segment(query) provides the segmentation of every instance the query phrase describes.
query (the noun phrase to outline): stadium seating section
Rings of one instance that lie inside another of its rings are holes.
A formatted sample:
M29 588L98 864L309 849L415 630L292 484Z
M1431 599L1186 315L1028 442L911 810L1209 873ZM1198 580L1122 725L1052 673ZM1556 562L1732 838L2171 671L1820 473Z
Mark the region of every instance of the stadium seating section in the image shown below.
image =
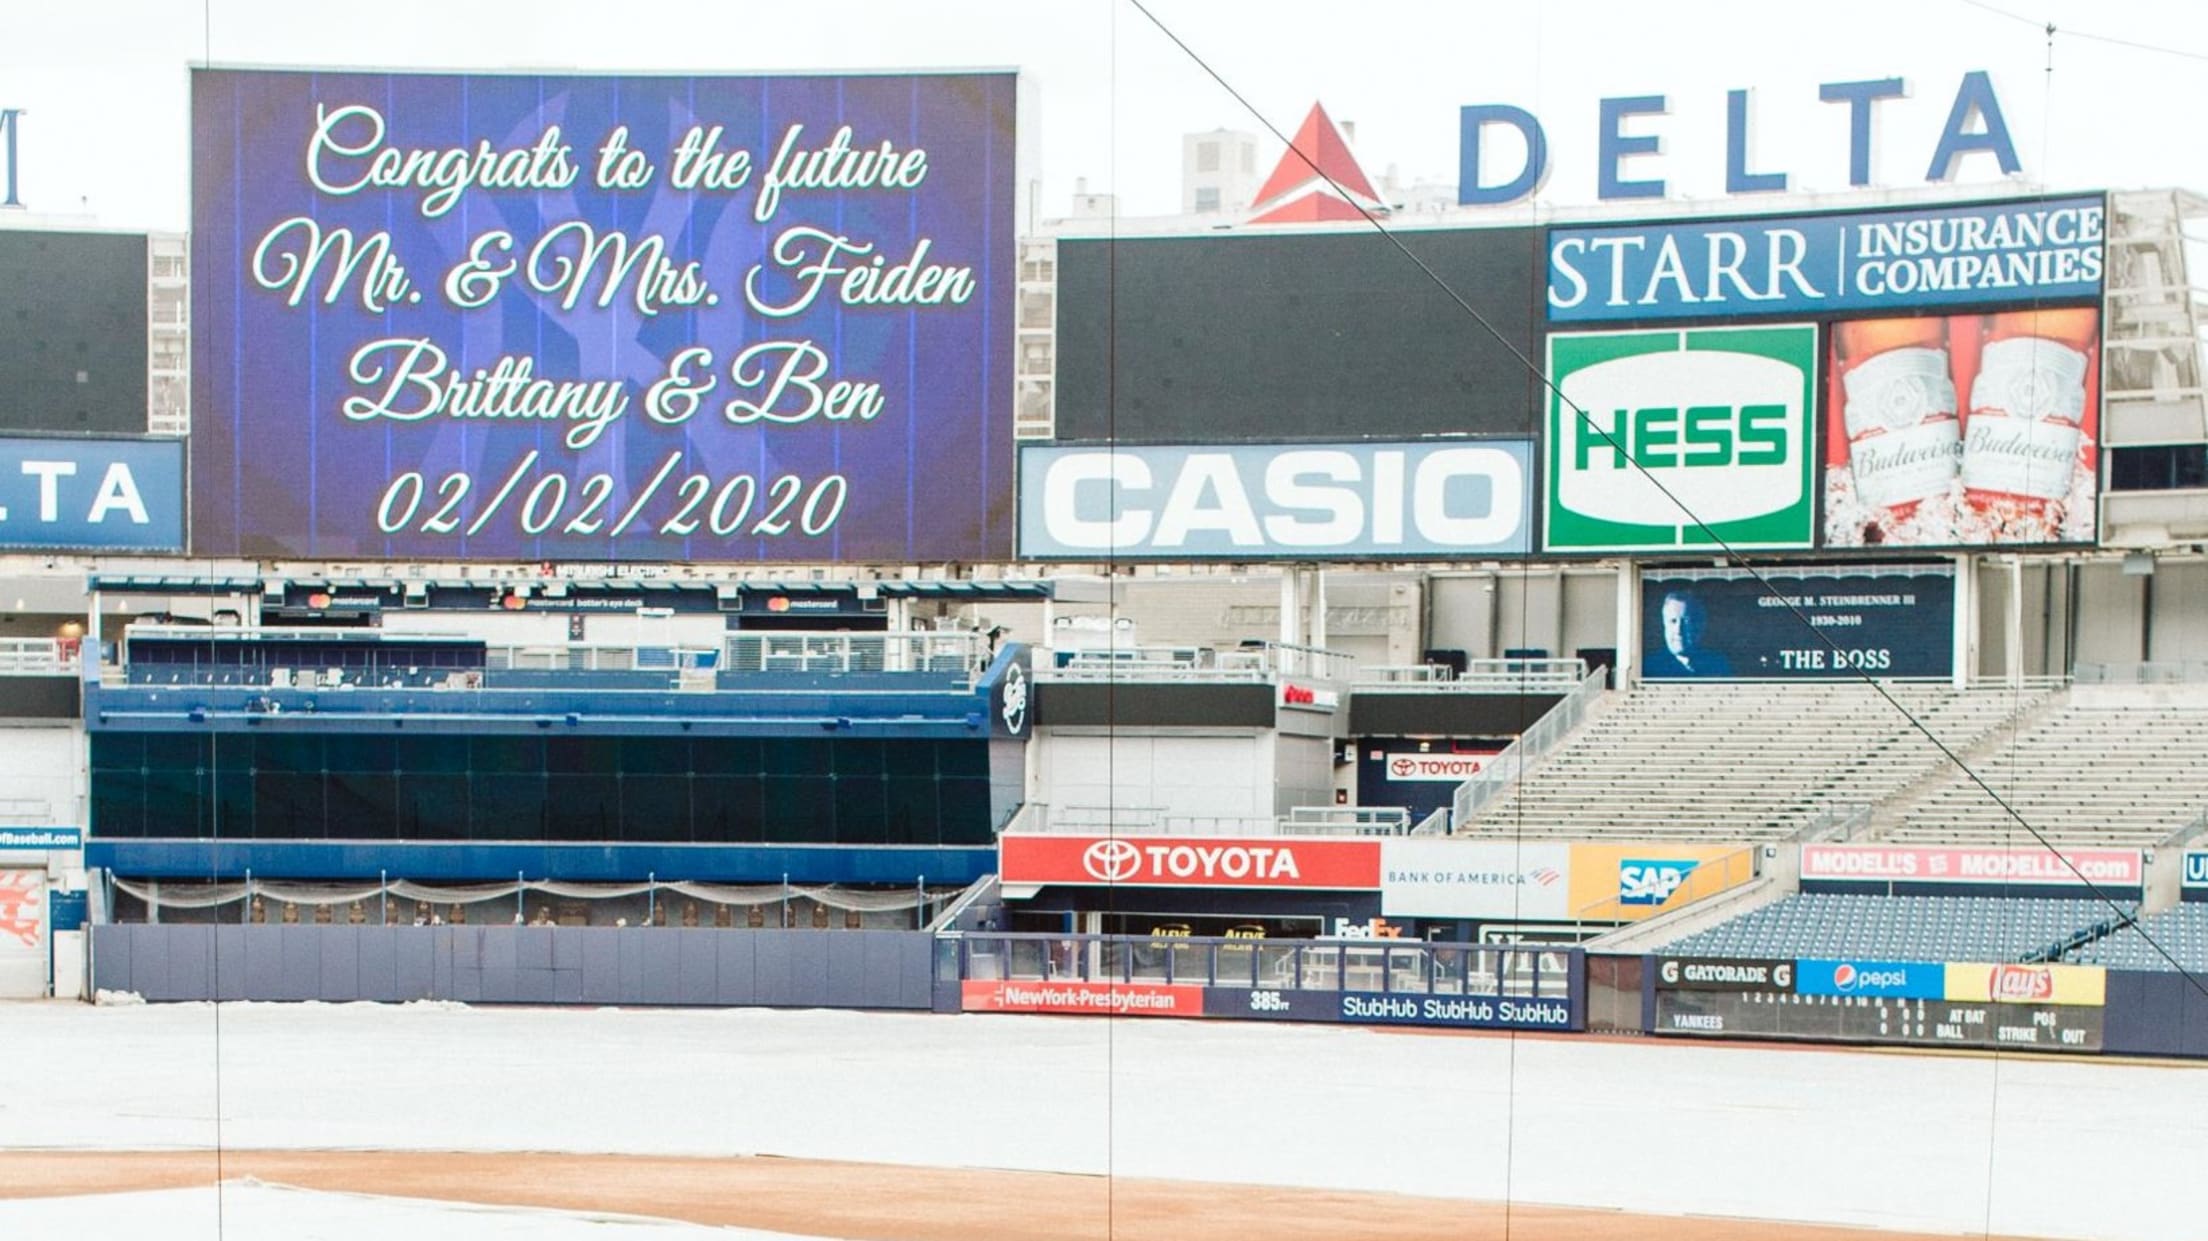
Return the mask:
M1828 814L1889 798L1938 772L1947 759L1892 704L1866 684L1799 685L1647 685L1618 696L1559 750L1457 832L1462 835L1584 840L1608 837L1645 840L1769 841L1789 838ZM2046 699L2046 691L1969 690L1898 684L1890 692L1957 754L1976 746Z
M2208 903L2185 904L2141 919L2137 928L2127 927L2087 945L2064 958L2073 962L2133 970L2208 972Z
M2128 905L2114 911L2104 902L2087 899L2008 899L1997 897L1913 897L1801 893L1771 903L1742 916L1666 945L1663 951L1671 954L1755 958L1840 958L1909 961L2017 961L2051 951L2083 932L2107 928L2136 912Z

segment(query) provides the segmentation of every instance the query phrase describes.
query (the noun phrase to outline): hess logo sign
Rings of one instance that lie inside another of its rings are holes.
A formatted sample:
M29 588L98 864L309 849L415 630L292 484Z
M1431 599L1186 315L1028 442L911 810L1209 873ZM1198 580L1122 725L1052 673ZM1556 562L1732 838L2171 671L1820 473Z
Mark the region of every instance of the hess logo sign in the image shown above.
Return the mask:
M1811 410L1818 363L1814 325L1784 325L1755 328L1556 335L1549 340L1550 369L1563 396L1550 399L1548 547L1553 550L1627 550L1712 544L1696 517L1734 545L1770 548L1811 546L1813 535Z

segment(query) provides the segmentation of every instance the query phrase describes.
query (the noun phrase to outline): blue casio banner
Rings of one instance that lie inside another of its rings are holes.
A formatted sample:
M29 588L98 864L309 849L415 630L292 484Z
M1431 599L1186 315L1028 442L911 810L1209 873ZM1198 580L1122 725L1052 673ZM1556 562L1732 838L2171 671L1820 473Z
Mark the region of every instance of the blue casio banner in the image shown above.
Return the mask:
M1549 242L1548 307L1551 322L1666 320L2040 302L2098 297L2102 291L2104 202L2091 196L1893 211L1731 219L1552 229Z
M1803 959L1796 963L1796 992L1801 995L1937 999L1946 997L1946 966L1940 963Z
M182 441L0 437L0 548L181 551L184 544L184 447Z

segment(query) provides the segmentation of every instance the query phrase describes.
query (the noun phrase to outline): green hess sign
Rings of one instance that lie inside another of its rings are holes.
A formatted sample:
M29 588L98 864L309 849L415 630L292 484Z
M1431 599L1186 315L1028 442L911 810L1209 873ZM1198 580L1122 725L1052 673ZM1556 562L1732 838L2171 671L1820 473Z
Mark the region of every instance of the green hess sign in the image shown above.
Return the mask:
M1818 368L1817 328L1801 325L1549 335L1548 372L1570 404L1550 393L1546 443L1547 499L1544 548L1551 551L1639 551L1712 548L1719 539L1735 547L1765 549L1811 548L1815 534L1813 424Z

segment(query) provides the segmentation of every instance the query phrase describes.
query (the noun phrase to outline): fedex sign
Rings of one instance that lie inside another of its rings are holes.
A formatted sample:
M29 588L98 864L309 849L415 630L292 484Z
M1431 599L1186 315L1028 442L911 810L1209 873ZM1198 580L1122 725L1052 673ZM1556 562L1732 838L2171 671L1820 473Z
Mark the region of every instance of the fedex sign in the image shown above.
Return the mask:
M1516 202L1537 193L1549 173L1550 159L1546 129L1534 114L1509 104L1463 106L1460 113L1460 205L1484 205ZM1662 199L1670 192L1663 177L1632 176L1628 160L1660 156L1664 145L1658 119L1671 113L1669 97L1660 94L1602 98L1596 137L1598 197L1602 200ZM1965 72L1954 93L1946 122L1934 139L1926 182L1952 181L1966 155L1988 155L2003 175L2016 174L2022 166L1988 72ZM1870 186L1878 106L1910 94L1906 79L1892 78L1824 83L1817 89L1820 102L1846 108L1849 131L1847 162L1850 186ZM1785 192L1789 187L1788 172L1750 169L1751 99L1747 88L1727 91L1725 192L1729 194ZM1514 172L1483 159L1489 134L1503 130L1514 131L1524 156Z

